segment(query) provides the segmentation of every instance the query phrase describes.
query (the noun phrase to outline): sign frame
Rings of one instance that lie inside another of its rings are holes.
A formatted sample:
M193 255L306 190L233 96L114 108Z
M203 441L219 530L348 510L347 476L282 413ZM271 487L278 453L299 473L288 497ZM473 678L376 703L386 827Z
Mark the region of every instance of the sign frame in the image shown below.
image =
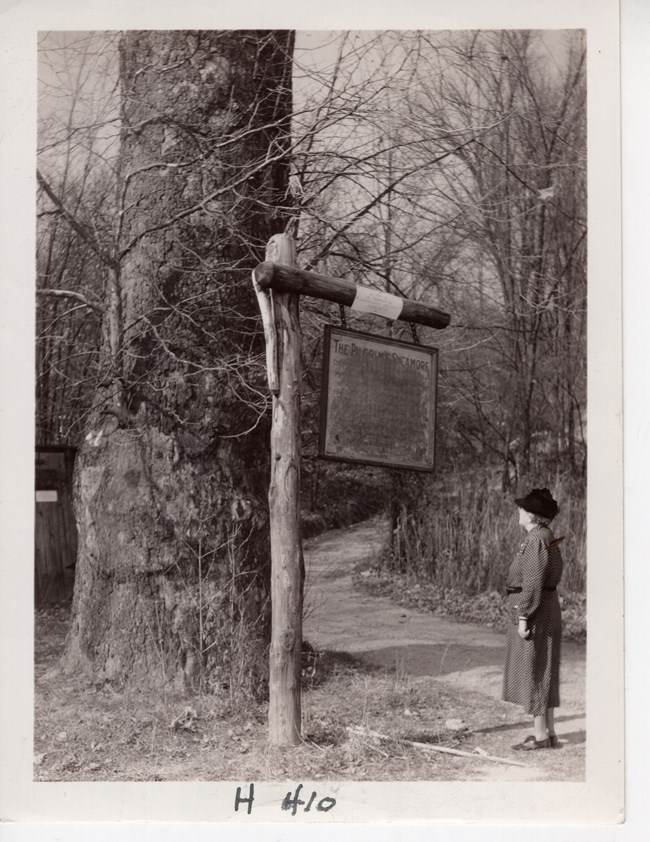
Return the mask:
M318 450L318 457L328 461L343 462L431 473L435 470L436 462L437 436L436 437L437 420L439 352L438 348L403 341L370 333L326 324L323 338L322 369ZM333 334L349 337L358 337L384 347L398 347L425 353L431 357L430 395L433 408L430 417L429 433L432 443L430 464L407 464L395 461L335 454L327 451L326 445L328 431L333 423L329 413L330 377L330 360Z

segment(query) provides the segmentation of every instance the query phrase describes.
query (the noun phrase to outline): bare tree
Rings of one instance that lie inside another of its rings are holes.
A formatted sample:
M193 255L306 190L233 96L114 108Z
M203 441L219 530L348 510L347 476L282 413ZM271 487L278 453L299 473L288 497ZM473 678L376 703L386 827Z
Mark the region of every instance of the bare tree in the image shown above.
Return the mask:
M103 33L51 33L42 35L39 44L39 178L37 245L37 440L48 444L59 442L75 445L83 441L84 427L100 377L99 354L104 306L104 288L108 279L107 245L113 225L116 141L119 132L116 100L117 68L114 58L115 36Z
M566 452L575 466L575 429L582 424L585 395L585 352L586 308L585 101L584 46L580 33L564 34L564 43L554 42L551 62L545 36L528 32L471 33L459 38L440 37L429 46L429 69L448 68L428 97L420 102L426 123L447 133L446 145L455 146L462 137L472 141L454 153L456 167L437 171L433 184L459 211L454 228L465 237L458 257L471 259L474 268L465 264L466 285L455 298L474 336L463 341L467 376L457 381L473 420L467 434L491 450L502 450L505 483L509 483L511 465L517 476L530 472L534 452L547 448L552 438L555 456Z

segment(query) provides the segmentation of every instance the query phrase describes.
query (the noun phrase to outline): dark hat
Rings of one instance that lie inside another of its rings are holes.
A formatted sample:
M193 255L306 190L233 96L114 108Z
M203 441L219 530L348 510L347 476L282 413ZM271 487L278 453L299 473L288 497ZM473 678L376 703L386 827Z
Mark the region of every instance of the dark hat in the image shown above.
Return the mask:
M559 509L558 505L547 488L539 489L534 488L529 494L514 501L517 506L532 514L551 520L557 515Z

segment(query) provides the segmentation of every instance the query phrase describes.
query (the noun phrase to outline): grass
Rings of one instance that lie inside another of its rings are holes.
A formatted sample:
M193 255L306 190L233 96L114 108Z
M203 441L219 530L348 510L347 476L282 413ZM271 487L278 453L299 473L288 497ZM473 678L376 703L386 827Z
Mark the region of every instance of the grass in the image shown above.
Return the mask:
M43 781L334 780L484 780L488 765L493 776L513 769L487 763L480 757L462 758L429 752L404 744L401 739L512 757L509 746L525 735L528 726L515 707L433 677L413 678L394 671L371 670L347 656L321 652L314 659L303 689L303 743L296 748L279 748L268 745L266 704L252 702L240 707L217 695L146 694L134 689L117 692L108 685L99 686L61 672L59 661L69 620L67 609L40 610L36 616L35 691L35 780ZM544 753L541 778L580 780L583 774L584 750ZM358 726L391 736L384 742L348 730ZM467 727L457 731L446 726L453 718L465 720Z

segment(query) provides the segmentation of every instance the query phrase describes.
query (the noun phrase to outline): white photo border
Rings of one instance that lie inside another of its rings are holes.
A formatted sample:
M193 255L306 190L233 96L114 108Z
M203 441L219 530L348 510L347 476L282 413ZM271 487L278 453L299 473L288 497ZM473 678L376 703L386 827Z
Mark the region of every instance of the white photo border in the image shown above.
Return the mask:
M1 558L0 665L3 680L0 701L0 816L7 821L237 821L243 830L242 815L234 813L233 788L249 782L179 783L34 783L32 777L33 643L33 540L34 202L35 190L36 32L49 29L290 28L303 29L405 28L438 29L578 28L587 30L588 61L589 249L588 415L589 419L588 506L588 602L590 619L587 653L587 770L585 783L335 783L318 782L318 790L330 790L338 799L336 814L320 814L320 822L409 822L589 824L621 822L623 815L623 547L621 246L618 6L614 0L530 0L526 2L458 0L439 11L430 0L405 0L397 9L381 4L332 2L311 10L300 4L250 2L238 11L188 0L98 3L94 0L21 0L3 11L0 114L1 127L0 258L0 331L3 467L0 477ZM255 821L282 822L287 818L277 807L289 788L287 783L259 782Z

